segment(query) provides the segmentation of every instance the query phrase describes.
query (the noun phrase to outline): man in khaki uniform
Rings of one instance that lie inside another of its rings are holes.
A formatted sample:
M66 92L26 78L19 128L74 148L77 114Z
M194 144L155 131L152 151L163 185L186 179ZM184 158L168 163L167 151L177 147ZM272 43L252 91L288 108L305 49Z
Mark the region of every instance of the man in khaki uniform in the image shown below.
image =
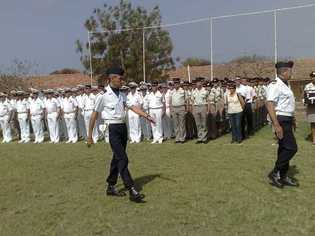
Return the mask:
M175 143L183 143L185 142L186 132L185 122L186 104L186 97L184 89L181 87L179 78L175 78L174 81L175 89L172 94L170 100L170 110L172 114L172 118L174 123L175 133Z
M207 143L207 120L208 106L207 108L209 92L206 89L202 84L204 80L204 78L197 78L196 81L196 88L193 90L191 98L192 104L192 112L196 123L198 135L198 139L196 143L198 144L203 143Z

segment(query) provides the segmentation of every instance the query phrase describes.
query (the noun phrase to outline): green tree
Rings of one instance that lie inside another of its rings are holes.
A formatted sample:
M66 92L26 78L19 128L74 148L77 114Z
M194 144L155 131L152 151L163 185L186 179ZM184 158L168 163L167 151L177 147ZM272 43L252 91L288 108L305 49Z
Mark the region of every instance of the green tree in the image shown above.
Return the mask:
M211 63L210 61L205 59L193 57L189 57L191 58L188 58L180 64L182 64L184 66L189 66L187 65L194 66L199 66L210 65Z
M122 65L126 72L126 76L128 80L140 81L143 80L143 32L142 28L147 26L154 25L158 26L151 29L145 29L145 46L146 80L159 80L164 79L166 75L164 71L174 67L174 63L171 55L173 47L169 32L159 27L161 24L161 17L160 10L158 6L149 11L141 7L133 7L131 3L125 0L121 0L119 4L115 6L109 6L105 4L103 8L94 9L93 14L85 23L85 28L89 31L97 32L106 31L111 31L115 30L115 32L107 32L90 34L91 38L91 45L93 70L96 75L101 73L105 69L113 65ZM83 43L77 40L77 51L81 56L81 61L86 70L90 71L89 50L89 46L88 42ZM122 31L118 30L130 28L134 30Z

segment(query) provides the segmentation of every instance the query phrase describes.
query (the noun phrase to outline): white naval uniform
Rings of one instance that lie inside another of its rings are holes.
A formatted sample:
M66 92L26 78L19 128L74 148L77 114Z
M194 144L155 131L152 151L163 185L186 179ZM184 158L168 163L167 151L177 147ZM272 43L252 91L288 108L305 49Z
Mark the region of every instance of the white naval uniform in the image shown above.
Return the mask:
M150 116L155 120L155 124L151 122L153 138L153 142L151 143L158 143L156 142L162 143L163 141L163 131L162 122L163 108L165 104L165 100L163 95L159 90L155 93L151 92L147 97L146 102L148 103L147 106L149 108Z
M139 115L133 112L132 110L128 110L128 114L129 130L130 141L133 143L139 143L141 140L141 126L140 119ZM143 104L143 100L140 94L136 91L133 95L130 91L129 94L127 96L127 105L128 107L135 106L141 108L142 104Z
M21 135L21 139L20 142L22 142L26 143L30 141L30 124L28 118L29 102L25 99L21 100L18 100L16 103L16 108L15 106L18 116L18 120L20 128Z
M172 139L170 138L174 136L174 124L173 120L171 116L171 108L170 110L171 103L170 105L172 95L174 91L175 90L168 89L164 96L165 96L165 114L162 120L163 134L165 139Z
M75 143L78 141L77 124L76 117L76 113L78 106L76 99L71 96L68 98L66 97L62 99L61 108L63 109L64 117L66 125L68 135L68 139L67 143L71 143L69 142Z
M85 123L85 127L87 131L89 130L89 126L91 117L95 106L96 97L97 96L92 93L90 94L85 96L83 102L83 106L82 111L83 109L83 114ZM96 122L96 126L94 127L92 135L93 141L95 143L97 143L99 139L99 129L98 131L99 123L100 119L98 118Z
M84 101L87 96L86 94L82 94L84 95L80 95L76 96L76 100L78 104L79 111L78 112L77 119L78 129L79 137L83 137L81 138L85 139L87 138L87 130L85 124L84 115L83 113Z
M274 82L270 83L267 88L267 96L266 100L274 102L275 106L276 115L293 117L295 112L295 99L294 95L292 91L281 79L277 77Z
M39 98L35 99L31 99L29 103L30 113L31 117L31 121L35 138L34 143L42 143L44 140L44 129L42 120L44 116L44 112L45 106L43 101Z
M126 123L126 111L125 107L127 106L126 101L127 103L127 99L125 94L121 92L119 92L119 96L117 96L110 86L106 86L106 92L103 94L97 96L95 104L94 111L101 113L104 120L105 125L108 127L109 124L122 124Z
M59 102L56 98L50 98L52 99L47 99L44 101L47 114L47 120L49 133L50 137L50 141L53 143L57 143L60 141L59 128L59 123L58 118L61 106Z
M12 136L10 124L10 117L12 109L12 107L7 99L6 101L0 102L0 129L2 129L3 139L2 143L8 143L12 141Z
M140 118L140 119L142 131L143 137L144 139L149 140L152 138L152 132L151 123L146 119L143 117ZM148 104L147 100L149 93L147 91L143 94L141 94L143 101L143 110L148 113L149 113Z
M63 116L61 116L59 122L59 133L60 139L68 139L68 137L66 125L65 120ZM60 106L62 106L62 102L64 97L60 96L58 98L57 96L58 103L59 101Z

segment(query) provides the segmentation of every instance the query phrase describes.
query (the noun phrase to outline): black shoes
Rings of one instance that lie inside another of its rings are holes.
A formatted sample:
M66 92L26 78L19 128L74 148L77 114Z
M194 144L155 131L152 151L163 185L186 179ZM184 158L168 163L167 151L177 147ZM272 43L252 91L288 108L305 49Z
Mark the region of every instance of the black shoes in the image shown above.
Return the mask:
M282 178L281 177L281 181L283 185L288 186L295 187L299 187L299 183L291 178L287 176L288 177Z
M137 192L133 186L129 191L129 197L130 201L138 203L145 203L145 201L143 200L145 197L145 195L138 192L138 190ZM109 185L107 188L106 193L107 196L118 197L125 197L126 195L126 193L121 191L119 191L113 186Z
M119 191L114 187L116 186L111 186L110 184L107 188L106 193L107 196L122 197L126 196L126 193L124 192Z
M143 200L145 197L145 195L138 192L138 190L137 192L133 186L129 191L129 195L130 193L129 197L130 201L138 203L145 203L145 201Z
M293 179L287 176L283 178L280 177L280 173L278 172L271 171L268 176L268 177L271 181L271 184L276 187L279 188L283 188L285 186L295 187L299 187L299 183Z
M184 141L175 141L175 144L184 144L186 142Z
M281 173L272 171L268 174L268 178L271 180L271 184L276 187L279 188L283 188L284 185L283 184L280 179L280 174Z

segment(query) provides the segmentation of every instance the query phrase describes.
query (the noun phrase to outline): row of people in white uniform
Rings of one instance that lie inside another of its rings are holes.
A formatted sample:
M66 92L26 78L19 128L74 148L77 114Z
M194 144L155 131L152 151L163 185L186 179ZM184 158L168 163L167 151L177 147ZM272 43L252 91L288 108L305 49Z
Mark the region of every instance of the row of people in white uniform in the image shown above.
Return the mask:
M9 98L5 93L0 93L0 112L1 128L3 132L3 143L11 142L13 138L12 131L12 124L16 118L17 120L20 139L18 143L27 143L31 141L31 127L34 135L34 143L42 143L44 140L44 126L46 126L49 133L50 143L57 143L61 141L61 137L65 137L68 143L76 143L80 137L87 138L86 130L88 130L89 121L94 108L96 98L101 92L97 87L84 89L71 89L59 90L63 95L56 95L55 90L46 90L43 97L39 96L39 91L33 90L30 97L28 93L21 91L17 91L15 97ZM93 131L93 139L96 143L100 137L98 128ZM79 96L78 91L82 92Z
M76 143L81 138L86 140L90 118L93 111L97 96L104 92L96 87L84 86L78 86L80 88L59 90L57 95L54 90L44 90L44 97L39 97L39 91L32 90L32 96L22 91L18 91L14 98L9 98L4 94L0 95L0 122L3 133L3 142L10 142L12 139L12 135L10 122L16 117L18 121L20 132L20 142L26 143L30 141L30 123L32 126L35 144L44 142L44 124L46 124L51 143L57 143L61 141L61 138L66 138L66 143ZM152 124L141 118L131 110L128 111L127 121L130 141L132 143L138 143L143 139L149 140L153 138L152 143L162 143L164 139L169 139L173 137L178 133L181 141L185 139L185 134L176 131L174 118L171 113L171 107L178 108L183 107L183 114L190 98L194 94L192 90L177 89L173 87L164 86L162 89L157 82L153 82L150 86L142 85L139 88L136 83L130 82L129 87L123 86L127 99L128 106L137 106L150 113L156 122ZM220 103L224 92L221 87L214 86L211 93L202 90L195 97L195 105L207 105L210 96L212 104ZM108 143L108 138L105 126L100 118L96 127L93 131L93 140L96 144L103 136ZM177 126L183 125L178 122ZM175 112L180 114L180 110Z

